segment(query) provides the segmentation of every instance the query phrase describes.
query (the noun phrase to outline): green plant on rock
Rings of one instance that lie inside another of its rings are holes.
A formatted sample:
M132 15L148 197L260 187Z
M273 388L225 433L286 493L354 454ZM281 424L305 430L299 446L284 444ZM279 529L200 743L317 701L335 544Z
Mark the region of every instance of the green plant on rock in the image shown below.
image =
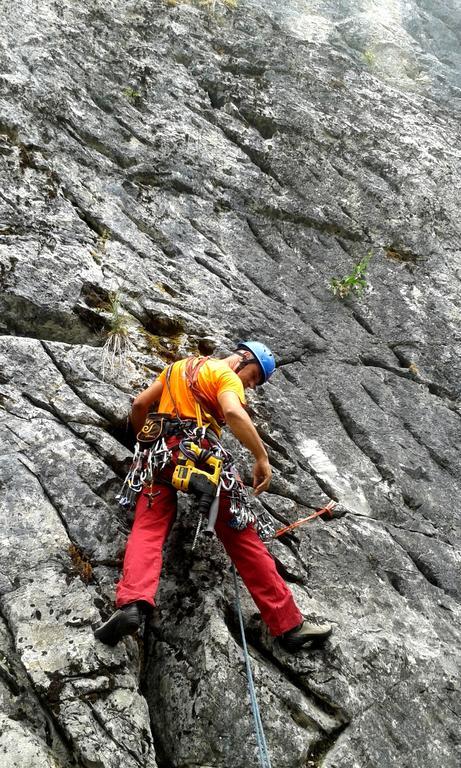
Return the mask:
M138 105L141 100L141 93L135 89L129 86L124 88L122 93L124 97L134 105Z
M376 60L376 55L372 50L368 49L366 49L362 54L363 58L369 67L373 66Z
M333 278L330 280L329 287L333 294L339 298L344 299L353 295L360 297L367 286L366 274L372 254L371 250L360 262L355 265L351 273L341 278Z
M102 360L102 376L104 380L107 372L113 374L116 367L125 367L129 354L134 351L134 346L129 338L129 328L130 320L129 316L121 311L120 306L120 294L117 292L110 295L108 307L108 322L107 338L103 347Z

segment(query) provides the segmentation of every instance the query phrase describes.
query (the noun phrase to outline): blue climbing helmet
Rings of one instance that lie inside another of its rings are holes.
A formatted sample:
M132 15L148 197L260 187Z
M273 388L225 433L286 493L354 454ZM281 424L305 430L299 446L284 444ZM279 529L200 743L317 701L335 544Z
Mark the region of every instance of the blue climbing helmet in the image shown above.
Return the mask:
M263 377L262 383L266 383L275 370L276 365L274 355L268 347L260 342L248 340L249 341L238 341L238 350L247 350L251 352L254 357L243 362L245 364L253 362L257 362L261 369Z

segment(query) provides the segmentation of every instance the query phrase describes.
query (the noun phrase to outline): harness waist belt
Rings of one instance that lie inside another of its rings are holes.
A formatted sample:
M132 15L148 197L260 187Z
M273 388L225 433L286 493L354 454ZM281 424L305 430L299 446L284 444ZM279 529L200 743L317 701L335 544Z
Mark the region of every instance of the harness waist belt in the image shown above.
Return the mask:
M192 419L182 420L175 418L165 421L165 436L175 436L183 434L187 431L194 429L197 425L197 421Z
M197 421L194 419L181 419L173 418L165 420L164 429L164 436L166 437L183 435L197 427ZM204 437L212 442L217 440L217 435L211 427L207 427Z

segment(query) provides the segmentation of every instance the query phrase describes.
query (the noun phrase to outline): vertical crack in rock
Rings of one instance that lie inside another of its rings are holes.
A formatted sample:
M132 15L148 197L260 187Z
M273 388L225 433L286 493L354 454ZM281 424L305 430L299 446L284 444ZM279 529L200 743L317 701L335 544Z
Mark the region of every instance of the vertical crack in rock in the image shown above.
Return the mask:
M328 758L329 753L332 752L338 740L348 726L348 722L344 724L337 727L338 728L316 741L309 748L306 758L305 765L311 768L321 768L325 763Z
M442 456L433 448L427 445L426 443L412 426L406 422L404 422L404 427L416 442L424 448L428 453L431 459L444 471L456 478L459 476L459 472L456 472L450 465L450 461Z
M72 542L72 538L69 531L68 524L65 518L62 514L62 510L59 509L55 501L48 491L39 473L34 471L30 466L28 460L19 453L17 453L18 459L25 468L38 482L45 497L53 508L57 515L65 530L70 542Z
M202 266L209 272L214 276L218 277L223 286L231 291L235 288L234 287L229 279L229 275L222 269L215 265L210 263L210 261L203 258L199 256L195 256L195 261Z
M360 314L358 310L353 310L352 314L353 317L360 326L370 335L374 336L375 334L371 326L364 316Z
M90 440L84 433L81 433L77 427L80 426L84 428L88 426L86 422L80 422L77 420L70 422L63 417L52 404L44 402L30 393L26 392L22 392L22 397L36 407L44 411L49 413L78 439L84 442L93 456L103 460L121 479L124 472L121 472L120 461L117 457L112 454L108 455L107 450L103 449L94 439ZM115 428L111 428L111 432L118 436L121 444L127 443L125 431ZM7 429L12 429L8 425ZM14 415L17 419L17 414Z
M49 344L43 341L42 342L42 347L56 368L62 376L65 382L80 401L94 411L105 420L107 420L108 412L102 407L100 402L96 402L96 398L92 398L87 396L80 390L73 380L65 365L60 363ZM120 419L118 423L120 425Z
M277 248L273 244L270 237L266 237L264 234L264 229L259 227L255 219L249 216L246 220L249 228L258 244L267 256L275 262L280 263L282 259L281 255Z
M100 715L94 706L90 704L90 708L94 719L100 726L102 730L117 748L118 753L130 755L134 760L136 764L142 767L145 763L136 753L133 749L124 744L112 733L104 719Z
M386 466L384 456L371 443L370 437L363 431L353 417L347 410L341 401L333 392L329 391L328 394L330 401L337 416L346 433L359 450L369 459L376 468L383 480L390 481L394 481L394 474L391 468Z

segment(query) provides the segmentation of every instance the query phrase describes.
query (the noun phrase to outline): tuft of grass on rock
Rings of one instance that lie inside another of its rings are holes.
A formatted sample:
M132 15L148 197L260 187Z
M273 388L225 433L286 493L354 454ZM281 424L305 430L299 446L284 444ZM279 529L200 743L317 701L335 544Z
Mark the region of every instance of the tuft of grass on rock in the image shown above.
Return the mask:
M341 278L334 277L330 280L329 287L333 295L341 299L345 299L353 295L361 297L367 285L366 275L369 263L372 256L371 250L362 260L355 265L351 273Z
M128 86L123 89L122 93L125 98L132 104L136 106L140 104L142 96L140 92L130 86Z
M117 367L124 367L128 360L129 355L134 351L134 347L129 338L130 320L129 316L121 311L120 302L120 294L117 292L110 295L108 311L109 316L108 323L107 338L103 348L102 361L102 376L104 380L108 371L112 375Z
M68 547L68 551L74 566L82 580L87 584L90 582L93 576L93 571L91 563L87 559L73 543Z

